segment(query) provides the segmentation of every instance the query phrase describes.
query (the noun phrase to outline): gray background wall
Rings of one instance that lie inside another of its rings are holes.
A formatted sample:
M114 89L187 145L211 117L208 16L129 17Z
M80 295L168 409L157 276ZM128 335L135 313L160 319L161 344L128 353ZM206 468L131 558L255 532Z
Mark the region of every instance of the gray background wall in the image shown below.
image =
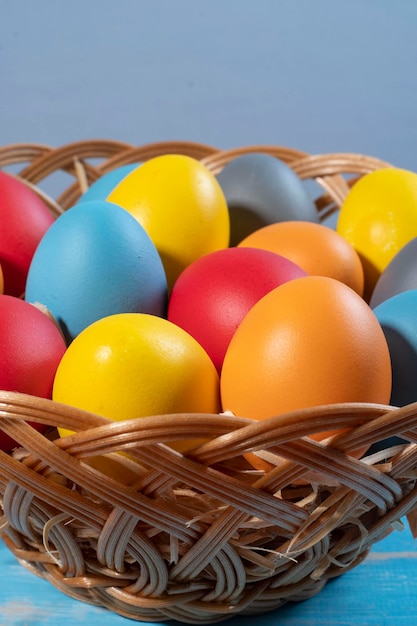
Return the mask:
M417 2L413 0L255 0L211 0L207 2L187 0L0 0L0 145L19 142L38 142L55 146L80 139L109 138L136 144L172 139L199 141L223 148L260 143L285 145L309 152L349 151L370 154L417 171Z

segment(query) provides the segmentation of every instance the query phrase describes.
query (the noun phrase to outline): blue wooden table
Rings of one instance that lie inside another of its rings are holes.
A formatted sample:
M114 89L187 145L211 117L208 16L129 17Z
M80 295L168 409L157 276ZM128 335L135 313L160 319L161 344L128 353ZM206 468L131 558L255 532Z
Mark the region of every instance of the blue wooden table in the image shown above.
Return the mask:
M352 626L415 626L417 622L417 540L414 541L405 521L405 529L401 532L396 531L375 546L364 562L353 570L332 581L315 597L304 602L286 606L261 617L263 626ZM135 623L105 610L70 599L43 580L33 575L16 562L15 558L0 541L0 626L72 626L80 624L107 626L126 626ZM227 622L231 626L252 626L254 617L233 618Z

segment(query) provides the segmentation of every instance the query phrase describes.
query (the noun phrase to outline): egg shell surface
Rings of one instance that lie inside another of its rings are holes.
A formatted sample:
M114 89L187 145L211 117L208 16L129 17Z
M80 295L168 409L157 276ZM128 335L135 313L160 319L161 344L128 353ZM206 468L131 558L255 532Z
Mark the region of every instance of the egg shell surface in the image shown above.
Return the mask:
M220 372L226 350L234 333L242 320L252 306L269 291L287 281L307 275L305 271L288 259L273 252L254 248L242 248L232 247L210 253L196 260L184 270L175 283L170 298L168 308L168 319L186 330L200 343L211 357L218 372Z
M308 274L327 276L341 281L356 291L359 295L363 295L364 283L364 272L360 258L353 246L334 230L324 225L300 220L295 221L289 220L268 225L252 233L240 243L238 247L257 247L283 255L304 269Z
M108 196L108 201L117 203L131 213L145 229L154 243L161 257L166 272L169 291L181 272L197 258L215 250L229 246L230 223L228 209L224 195L214 174L198 160L188 156L179 154L165 154L148 160L125 177Z
M370 301L370 306L374 308L386 300L398 294L408 290L417 289L417 238L413 238L403 247L396 254L381 274L372 293Z
M302 220L318 222L318 214L314 201L310 196L298 175L283 161L271 155L256 152L236 157L227 163L217 177L226 198L230 214L231 226L230 245L237 245L241 240L252 232L268 224L288 220Z
M88 189L79 199L77 203L85 202L95 200L107 200L108 196L118 183L128 174L139 166L139 163L134 163L132 164L126 164L108 172L92 183Z
M0 389L8 391L14 391L40 397L50 398L52 394L52 387L57 367L66 349L66 344L60 332L53 321L35 307L21 299L10 295L0 295ZM7 451L15 447L15 442L6 434L0 431L0 448ZM33 425L39 430L44 430L43 425Z
M120 206L104 201L93 201L76 205L58 218L42 239L33 258L27 280L26 299L30 302L38 302L48 309L60 325L69 341L91 323L108 315L124 312L143 312L161 316L166 315L167 289L165 272L156 248L140 224Z
M31 189L18 179L4 172L0 172L0 263L2 267L4 282L4 293L15 296L20 296L24 293L28 270L34 253L42 237L54 221L54 216L40 197Z
M258 419L314 406L345 402L372 402L385 404L389 402L391 390L391 372L390 355L383 331L373 312L359 295L340 281L328 277L308 276L287 282L268 293L255 304L240 324L230 343L226 353L221 374L221 393L223 410L230 410L237 415Z
M360 256L363 265L365 278L364 298L369 302L376 284L381 274L401 248L417 235L417 173L399 168L389 167L379 169L364 175L351 188L340 209L337 225L337 232L353 245Z
M122 313L100 319L83 330L69 346L58 367L54 382L53 399L60 402L99 414L115 421L155 415L174 413L216 413L220 410L219 378L211 359L197 341L185 331L164 318L144 313ZM68 433L60 429L61 435Z
M383 330L389 347L392 365L392 391L390 403L396 406L404 406L417 400L417 289L412 289L397 294L382 302L374 308L374 312Z

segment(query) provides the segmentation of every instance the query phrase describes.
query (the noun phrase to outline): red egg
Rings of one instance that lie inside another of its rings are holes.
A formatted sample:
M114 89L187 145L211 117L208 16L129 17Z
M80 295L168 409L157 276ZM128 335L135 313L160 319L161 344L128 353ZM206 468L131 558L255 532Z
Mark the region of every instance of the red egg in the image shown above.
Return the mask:
M26 279L31 259L40 240L54 220L54 216L40 197L26 185L18 179L4 172L0 172L0 263L2 268L4 280L4 293L15 296L21 296L25 289Z
M261 298L274 288L290 280L307 276L306 272L293 262L286 258L273 252L261 249L232 247L208 254L196 260L184 270L175 283L172 291L168 308L168 319L184 329L196 339L209 355L220 373L225 353L230 341L240 323L252 306Z
M55 324L49 317L34 306L21 299L8 295L0 295L0 390L15 391L45 398L51 398L53 382L57 367L66 349L66 345L62 336ZM0 449L8 451L14 447L15 442L0 430Z

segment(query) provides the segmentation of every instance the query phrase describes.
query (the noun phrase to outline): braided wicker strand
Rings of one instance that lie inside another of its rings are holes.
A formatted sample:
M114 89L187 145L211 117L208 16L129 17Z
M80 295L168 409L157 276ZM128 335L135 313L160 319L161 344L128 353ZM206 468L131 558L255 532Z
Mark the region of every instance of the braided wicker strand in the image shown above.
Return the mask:
M11 456L0 451L0 535L21 564L75 599L103 607L128 618L144 622L173 620L195 624L214 623L239 614L253 615L276 609L289 601L301 601L318 593L328 580L360 564L374 544L402 524L401 519L407 515L412 531L417 536L417 403L402 408L362 404L335 405L302 410L259 422L231 415L166 415L116 422L48 400L0 390L0 429L21 444ZM45 197L43 181L60 169L72 179L49 204L56 215L72 206L87 185L112 168L169 152L180 152L200 159L215 173L236 155L259 150L286 161L301 178L314 180L323 191L316 203L320 215L341 205L353 178L388 164L370 157L349 154L313 155L282 147L258 146L222 151L199 144L172 142L134 146L108 140L79 142L56 149L30 144L0 148L0 167L22 166L16 175ZM407 443L382 450L357 461L348 452L397 435ZM270 472L255 471L244 458L251 451L270 461ZM180 439L205 440L185 455L171 449L170 442ZM307 435L331 430L345 428L343 433L319 444ZM53 440L58 426L77 432L68 438ZM49 425L48 435L39 434L26 421Z

